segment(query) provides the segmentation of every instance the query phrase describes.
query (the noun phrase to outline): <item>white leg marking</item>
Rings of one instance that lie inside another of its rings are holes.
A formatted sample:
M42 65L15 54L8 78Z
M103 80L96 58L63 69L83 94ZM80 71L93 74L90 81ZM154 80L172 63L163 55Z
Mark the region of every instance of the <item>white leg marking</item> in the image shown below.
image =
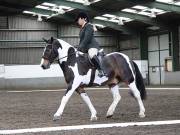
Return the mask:
M140 96L140 92L138 90L136 86L135 81L129 85L130 89L134 95L134 96L138 102L140 111L139 114L139 116L143 118L144 116L145 118L145 113L144 115L145 111L145 109L142 101Z
M97 120L97 116L96 115L97 113L89 97L86 93L81 93L81 96L84 101L88 106L90 110L91 114L91 121Z
M117 85L111 88L111 92L113 96L113 101L108 110L107 113L106 117L111 117L113 114L115 110L117 105L119 102L121 98L119 91L119 86Z
M61 103L57 111L54 115L54 120L60 119L60 117L63 113L65 106L72 95L76 88L80 85L81 81L78 77L77 79L75 78L73 83L72 86L71 90L70 90L65 94L67 95L64 95L61 101Z

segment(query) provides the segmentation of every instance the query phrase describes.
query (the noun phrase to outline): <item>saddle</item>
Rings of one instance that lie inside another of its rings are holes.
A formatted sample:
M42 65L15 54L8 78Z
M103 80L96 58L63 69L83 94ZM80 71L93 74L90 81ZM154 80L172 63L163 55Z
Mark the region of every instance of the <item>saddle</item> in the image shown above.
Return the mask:
M94 64L91 60L91 59L88 54L89 53L86 53L78 52L79 57L78 61L79 59L79 63L81 63L81 65L89 65L86 67L85 67L80 71L84 72L83 71L87 72L86 69L87 71L87 67L90 68L92 68L92 70L90 82L88 86L92 86L93 84L94 79L95 77L95 73L97 68L96 64L95 66ZM104 54L103 49L102 49L98 52L98 56L97 54L99 60L102 61L105 55L105 52Z

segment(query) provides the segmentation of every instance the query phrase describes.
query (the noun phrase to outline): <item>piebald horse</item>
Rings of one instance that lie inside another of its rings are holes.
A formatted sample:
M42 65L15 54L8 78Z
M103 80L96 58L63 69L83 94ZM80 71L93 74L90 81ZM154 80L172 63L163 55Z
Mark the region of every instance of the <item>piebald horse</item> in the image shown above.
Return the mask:
M75 91L80 94L80 95L89 108L91 113L91 120L97 120L97 114L96 110L91 102L91 101L84 89L84 87L91 86L97 86L108 85L113 97L113 101L109 108L107 112L106 117L112 117L116 107L119 102L121 98L119 91L118 83L123 82L128 86L129 86L131 95L137 100L140 109L139 114L140 117L145 117L145 109L142 100L146 98L146 92L142 76L139 70L137 65L126 55L118 52L114 52L106 55L102 58L102 63L106 76L100 77L98 75L98 71L92 64L89 60L87 54L83 54L82 52L77 51L77 49L71 45L64 41L60 39L54 39L52 36L49 40L43 39L47 44L44 50L41 62L41 67L44 69L48 69L53 62L57 60L63 72L67 86L67 90L62 98L61 103L57 111L54 115L53 120L57 120L61 118L65 107L68 101L74 92Z

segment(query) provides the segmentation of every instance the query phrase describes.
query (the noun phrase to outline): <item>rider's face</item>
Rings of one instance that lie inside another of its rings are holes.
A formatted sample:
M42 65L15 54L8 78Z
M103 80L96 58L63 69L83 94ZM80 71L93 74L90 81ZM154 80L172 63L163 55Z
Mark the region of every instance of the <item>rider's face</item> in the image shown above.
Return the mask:
M85 19L83 18L79 18L78 20L78 24L81 26L83 26L85 22Z

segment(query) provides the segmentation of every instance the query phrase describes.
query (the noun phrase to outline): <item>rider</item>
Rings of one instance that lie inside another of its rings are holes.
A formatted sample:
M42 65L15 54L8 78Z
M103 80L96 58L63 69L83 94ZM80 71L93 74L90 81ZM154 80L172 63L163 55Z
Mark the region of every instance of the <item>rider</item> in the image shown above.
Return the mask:
M89 56L91 60L98 70L99 72L99 76L101 77L105 75L102 69L102 66L100 61L97 56L99 48L99 44L98 43L95 39L94 37L94 33L95 29L93 25L89 23L89 19L88 15L84 12L80 12L76 18L76 20L75 20L81 28L79 35L80 37L80 42L78 48L78 50L83 52L84 53L88 53Z

